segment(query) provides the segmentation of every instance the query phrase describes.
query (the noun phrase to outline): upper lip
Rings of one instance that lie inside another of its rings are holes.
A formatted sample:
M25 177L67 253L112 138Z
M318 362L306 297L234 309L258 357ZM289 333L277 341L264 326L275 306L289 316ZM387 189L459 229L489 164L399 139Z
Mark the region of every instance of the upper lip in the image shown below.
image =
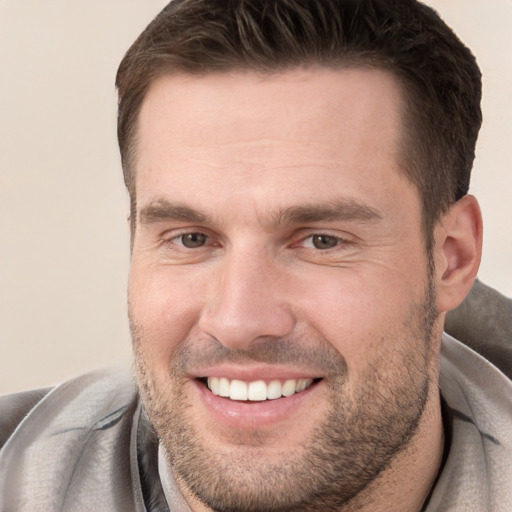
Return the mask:
M261 365L256 366L252 365L231 365L218 365L210 367L206 367L194 372L193 378L222 377L232 380L239 380L249 382L260 380L268 381L275 380L304 379L316 379L322 376L307 370L297 369L283 366Z

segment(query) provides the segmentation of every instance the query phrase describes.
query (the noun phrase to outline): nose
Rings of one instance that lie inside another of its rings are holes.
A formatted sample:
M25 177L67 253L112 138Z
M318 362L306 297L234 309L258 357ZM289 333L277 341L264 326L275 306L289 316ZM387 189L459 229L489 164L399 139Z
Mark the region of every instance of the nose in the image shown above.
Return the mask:
M286 292L286 279L282 271L265 256L245 253L228 257L215 268L213 279L209 281L208 297L200 315L199 326L202 331L215 338L227 348L242 350L248 350L256 343L285 336L292 331L295 321L291 310L287 307Z

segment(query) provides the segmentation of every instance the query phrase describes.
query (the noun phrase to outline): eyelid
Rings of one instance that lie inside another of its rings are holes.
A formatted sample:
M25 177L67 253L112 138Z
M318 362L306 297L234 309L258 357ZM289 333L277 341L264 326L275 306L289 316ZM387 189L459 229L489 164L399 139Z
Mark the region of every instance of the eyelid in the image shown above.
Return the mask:
M170 240L187 234L194 233L199 233L204 234L210 238L210 230L203 227L189 226L183 227L175 227L168 229L166 229L158 235L162 239Z
M316 236L325 236L337 239L338 243L334 248L340 245L346 245L355 243L355 239L356 237L347 233L340 233L335 230L325 229L316 229L312 229L302 230L301 231L296 238L297 241L293 243L294 246L303 244L306 240L311 239Z

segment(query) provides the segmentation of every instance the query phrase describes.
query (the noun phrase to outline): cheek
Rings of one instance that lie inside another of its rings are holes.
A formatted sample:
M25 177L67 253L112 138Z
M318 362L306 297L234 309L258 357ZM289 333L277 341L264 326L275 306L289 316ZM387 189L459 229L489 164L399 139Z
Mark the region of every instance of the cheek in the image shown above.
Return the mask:
M303 279L297 287L295 296L300 304L299 309L302 319L317 331L345 357L349 366L358 366L365 365L374 353L380 352L381 345L399 337L412 305L421 301L424 293L424 284L421 280L417 282L403 279L399 272L375 269L359 272L348 269L334 269L330 276L325 276L321 279Z
M180 278L179 273L152 269L146 270L133 264L130 270L129 291L129 311L132 330L137 332L137 337L145 358L155 366L167 368L177 347L191 332L197 321L201 301L198 286L193 280Z

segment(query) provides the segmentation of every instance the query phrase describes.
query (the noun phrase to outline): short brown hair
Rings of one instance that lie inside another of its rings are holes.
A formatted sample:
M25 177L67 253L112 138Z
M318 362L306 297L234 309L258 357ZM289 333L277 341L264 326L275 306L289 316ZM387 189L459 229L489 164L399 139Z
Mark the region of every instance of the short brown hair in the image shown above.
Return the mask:
M118 70L116 84L119 94L118 133L125 183L130 193L133 214L135 206L134 167L138 113L152 80L163 74L177 72L201 74L217 71L252 70L265 73L279 72L290 68L317 65L329 67L364 66L385 69L394 74L402 85L405 101L404 129L401 167L421 194L424 228L430 246L433 226L450 205L467 193L477 137L481 122L481 73L472 54L432 9L414 0L173 0L148 26L127 52Z

